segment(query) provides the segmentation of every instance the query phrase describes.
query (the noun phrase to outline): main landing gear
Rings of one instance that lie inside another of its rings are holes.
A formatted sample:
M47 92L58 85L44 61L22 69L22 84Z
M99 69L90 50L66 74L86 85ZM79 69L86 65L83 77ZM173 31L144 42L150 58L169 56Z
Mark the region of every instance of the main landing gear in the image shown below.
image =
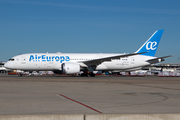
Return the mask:
M90 76L91 77L95 77L95 74L92 72L90 73L86 71L83 71L85 72L81 74L82 77L86 77Z
M22 73L18 73L18 76L21 77L22 77Z

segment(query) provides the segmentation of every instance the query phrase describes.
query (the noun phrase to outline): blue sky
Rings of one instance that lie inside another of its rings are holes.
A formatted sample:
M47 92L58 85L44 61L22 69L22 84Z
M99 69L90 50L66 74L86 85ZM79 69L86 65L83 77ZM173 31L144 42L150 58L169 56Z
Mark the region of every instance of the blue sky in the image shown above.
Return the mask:
M112 0L40 0L0 0L0 39L1 43L0 50L0 61L6 61L13 56L23 53L32 53L36 52L41 53L47 52L51 53L55 52L72 53L130 53L135 52L157 29L164 29L164 32L156 54L155 56L159 57L169 55L174 55L174 57L168 58L166 59L165 63L178 63L178 58L180 58L180 18L180 0Z

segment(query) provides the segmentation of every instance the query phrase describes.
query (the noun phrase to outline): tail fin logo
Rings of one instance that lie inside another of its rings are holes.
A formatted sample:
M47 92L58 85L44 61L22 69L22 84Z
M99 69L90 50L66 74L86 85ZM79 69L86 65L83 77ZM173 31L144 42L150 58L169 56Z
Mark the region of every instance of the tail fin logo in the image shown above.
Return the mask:
M159 30L155 31L151 37L135 52L137 53L146 52L148 52L141 55L151 56L154 57L160 41L162 35L164 30L162 29L163 30Z
M156 48L157 42L154 41L154 42L149 41L146 45L146 49L149 50L155 50L157 47Z

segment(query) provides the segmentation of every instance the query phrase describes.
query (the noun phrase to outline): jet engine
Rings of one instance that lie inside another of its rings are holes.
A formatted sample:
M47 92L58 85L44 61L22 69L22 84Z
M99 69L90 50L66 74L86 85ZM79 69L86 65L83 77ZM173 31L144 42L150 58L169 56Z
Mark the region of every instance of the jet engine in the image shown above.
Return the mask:
M80 72L80 65L76 63L66 62L68 63L63 63L61 67L62 67L62 73L65 74L75 74Z

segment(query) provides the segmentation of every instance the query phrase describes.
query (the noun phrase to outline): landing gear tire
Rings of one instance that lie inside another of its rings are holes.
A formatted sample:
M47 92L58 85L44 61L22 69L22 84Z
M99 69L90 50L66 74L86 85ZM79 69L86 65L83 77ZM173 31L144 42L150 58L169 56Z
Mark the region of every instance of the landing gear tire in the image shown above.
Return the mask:
M82 72L81 77L84 77L86 75L83 73Z
M87 72L85 72L81 74L81 77L88 77L88 76Z
M21 77L22 77L22 73L19 73L18 76Z
M85 71L85 72L81 74L81 77L86 77L90 76L91 77L95 77L95 74L93 72L89 73Z
M95 74L93 73L88 74L91 76L89 77L95 77Z

